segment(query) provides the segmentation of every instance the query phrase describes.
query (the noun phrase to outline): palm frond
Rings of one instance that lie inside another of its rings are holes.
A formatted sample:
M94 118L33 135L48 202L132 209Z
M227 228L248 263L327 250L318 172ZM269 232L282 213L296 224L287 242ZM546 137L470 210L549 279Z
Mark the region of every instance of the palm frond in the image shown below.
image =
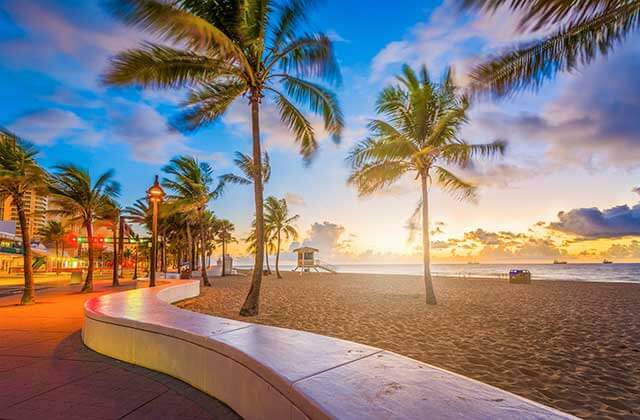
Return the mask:
M348 179L348 183L355 185L360 196L370 195L376 192L386 189L394 183L410 170L410 166L407 162L379 161L380 162L367 163L360 166L357 170L353 171Z
M441 166L437 166L433 168L436 181L442 189L448 192L460 200L464 200L477 201L477 187L474 185L464 181L448 170Z
M275 100L282 123L294 133L295 139L299 146L299 151L305 161L309 163L317 150L318 146L315 136L314 130L311 124L300 110L281 93L274 91L277 95Z
M313 113L323 116L325 129L330 133L334 142L339 143L341 138L341 133L344 126L344 118L340 109L337 99L333 93L319 85L292 76L284 75L282 81L288 95L293 98L296 102L305 104Z
M591 19L564 26L550 36L538 41L526 44L506 53L492 58L474 68L470 75L472 82L469 90L475 95L489 94L497 98L506 97L523 90L537 90L544 82L553 78L560 72L570 72L593 61L599 55L605 55L611 51L631 33L640 27L640 0L633 0L612 9L607 9L596 15Z
M212 78L234 74L234 69L228 65L225 60L213 58L190 51L177 49L148 42L144 42L140 47L122 52L111 59L111 65L107 73L103 77L104 83L111 85L134 85L142 87L159 88L179 88L192 85Z

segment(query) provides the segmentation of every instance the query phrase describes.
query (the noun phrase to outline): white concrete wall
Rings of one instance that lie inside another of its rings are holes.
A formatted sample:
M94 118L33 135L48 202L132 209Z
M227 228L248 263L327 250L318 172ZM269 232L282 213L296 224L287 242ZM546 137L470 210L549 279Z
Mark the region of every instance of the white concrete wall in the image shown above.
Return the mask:
M305 332L242 322L181 310L170 303L199 295L199 282L177 280L152 288L139 289L97 297L86 302L83 340L87 346L102 354L172 375L226 403L245 419L406 419L439 418L538 419L572 418L565 414L493 387L399 355L369 346Z

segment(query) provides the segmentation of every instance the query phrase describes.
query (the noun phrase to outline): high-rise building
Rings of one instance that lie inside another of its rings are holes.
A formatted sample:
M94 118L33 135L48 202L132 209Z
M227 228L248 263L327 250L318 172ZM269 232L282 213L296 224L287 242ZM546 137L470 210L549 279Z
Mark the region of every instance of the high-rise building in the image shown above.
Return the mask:
M27 228L31 238L39 239L39 230L46 225L47 219L47 215L48 201L47 197L36 193L32 191L27 191L24 196L24 207L26 212L27 222ZM17 210L10 196L1 201L0 212L1 220L6 221L12 221L16 222L16 236L20 238L22 226L20 226Z

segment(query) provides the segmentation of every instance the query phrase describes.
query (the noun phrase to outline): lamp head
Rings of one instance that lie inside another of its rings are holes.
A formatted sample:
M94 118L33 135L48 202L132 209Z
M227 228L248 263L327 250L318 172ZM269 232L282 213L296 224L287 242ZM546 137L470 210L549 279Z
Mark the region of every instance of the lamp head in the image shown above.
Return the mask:
M147 190L147 197L150 202L158 202L158 203L162 202L165 195L164 191L159 183L158 175L156 175L153 185Z

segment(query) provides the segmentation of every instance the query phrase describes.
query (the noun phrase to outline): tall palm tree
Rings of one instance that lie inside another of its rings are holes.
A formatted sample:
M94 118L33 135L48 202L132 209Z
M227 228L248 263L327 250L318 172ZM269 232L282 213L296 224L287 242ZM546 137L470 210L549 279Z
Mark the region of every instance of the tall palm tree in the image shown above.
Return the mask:
M325 128L337 143L340 139L344 119L335 96L331 91L309 79L339 83L340 75L330 38L320 33L302 32L313 0L215 1L178 0L170 3L159 0L113 0L113 11L125 22L170 42L171 46L147 42L136 49L122 52L114 58L104 81L111 85L134 85L153 88L191 88L186 111L181 119L184 129L196 129L220 118L237 98L247 98L250 109L252 132L252 158L255 168L261 168L260 112L263 101L270 100L275 104L281 120L292 132L305 161L309 162L317 148L316 133L310 121L296 104L300 104L313 113L322 116ZM263 247L257 246L251 287L240 312L244 317L258 314L262 273ZM259 245L263 242L263 187L261 178L257 178L253 185Z
M459 138L459 130L467 121L466 113L469 104L466 97L460 95L453 81L452 72L448 69L441 83L436 83L431 80L424 65L417 74L406 64L397 78L398 83L384 88L377 99L376 111L382 118L369 121L370 136L357 144L347 157L353 168L348 182L355 185L361 195L368 195L392 185L405 175L410 174L421 181L421 200L414 214L414 219L422 212L422 233L426 298L427 304L436 304L436 298L433 290L430 266L429 212L429 194L430 182L434 181L443 189L462 199L475 199L477 187L461 179L450 170L451 166L466 167L477 156L491 156L504 153L505 143L501 141L485 144L470 144Z
M298 219L299 215L290 216L286 199L280 199L270 196L265 200L265 230L268 231L270 236L276 240L276 254L275 267L277 278L282 279L279 269L279 259L282 239L289 240L294 240L298 238L298 232L292 223Z
M60 267L59 252L60 246L63 242L67 231L64 225L61 221L55 220L49 220L46 225L41 228L39 232L44 241L49 244L54 244L55 249L56 261L56 271L59 271Z
M163 178L163 185L173 191L174 195L169 198L175 200L177 207L183 215L194 214L197 218L200 229L199 236L201 248L201 274L205 286L212 286L207 276L206 257L205 213L206 207L211 200L218 198L222 191L223 183L219 184L217 188L212 189L213 179L213 168L209 163L198 161L195 157L185 156L179 156L172 159L162 170L173 178Z
M233 233L235 230L235 225L227 219L219 220L216 226L216 236L217 242L221 244L222 260L222 267L221 276L226 276L226 246L231 242L237 242L236 238L233 237Z
M35 290L33 278L32 262L31 239L27 221L27 211L25 207L24 198L27 191L41 193L46 191L47 174L36 160L38 152L33 145L17 137L4 129L0 129L0 198L11 197L12 204L16 207L23 245L24 289L20 304L29 304L35 302Z
M560 72L570 72L589 64L599 56L608 54L631 34L640 28L640 0L615 0L611 1L595 0L573 1L557 0L465 0L465 6L491 12L502 6L508 7L512 11L522 13L519 28L523 31L543 29L548 35L522 45L518 45L476 66L471 73L472 83L471 87L474 93L490 93L497 97L507 96L525 89L537 90L545 81L553 78Z
M95 245L93 235L94 222L105 216L113 206L113 202L120 192L120 184L113 180L114 171L110 170L102 174L93 181L88 171L71 164L54 166L55 172L51 178L49 189L52 199L51 204L53 208L52 212L81 224L86 229L88 244L88 266L86 279L81 292L91 292L93 288L93 275L95 259L94 251Z

